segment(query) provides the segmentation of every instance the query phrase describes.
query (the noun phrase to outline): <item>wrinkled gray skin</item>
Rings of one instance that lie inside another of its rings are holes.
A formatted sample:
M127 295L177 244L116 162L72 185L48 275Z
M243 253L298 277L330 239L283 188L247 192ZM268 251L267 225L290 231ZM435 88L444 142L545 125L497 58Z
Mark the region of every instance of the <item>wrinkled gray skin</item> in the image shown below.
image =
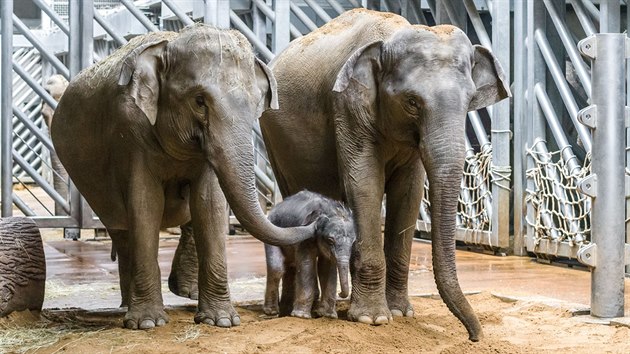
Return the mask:
M464 324L473 342L482 336L481 324L459 287L455 265L455 231L456 211L464 160L465 119L467 112L488 106L510 95L501 67L491 52L480 46L473 46L462 31L452 26L429 27L409 24L402 16L360 9L347 12L310 34L293 41L270 65L277 79L280 110L265 112L260 122L265 142L282 194L287 195L306 189L346 202L352 210L357 226L357 252L351 265L353 289L348 317L352 320L372 324L385 324L395 316L414 316L414 311L408 299L408 275L411 244L423 190L425 170L431 184L429 199L431 203L434 276L440 295L453 314ZM381 235L381 203L387 194L384 240Z
M68 198L68 176L55 151L50 151L51 164L53 171L53 185L55 190L64 198ZM46 82L44 85L44 89L51 95L54 100L58 102L68 86L68 81L61 75L52 75ZM44 101L41 112L47 126L50 131L54 110ZM55 203L55 215L65 215L66 213L63 208L59 203Z
M11 312L25 310L40 311L44 300L46 273L46 265L44 251L41 237L38 227L32 219L23 217L2 217L0 221L0 317L8 316Z
M267 280L263 310L267 314L284 316L289 314L294 317L311 318L311 311L314 303L319 300L314 311L319 316L337 318L336 305L337 273L339 276L341 288L340 296L346 298L349 293L348 275L349 271L349 263L353 245L356 239L355 229L351 211L341 203L309 191L302 191L287 198L272 209L268 217L275 226L288 227L307 225L315 221L316 229L315 236L296 245L278 247L265 244L267 268ZM282 278L282 297L279 304L279 283ZM319 299L318 277L321 288L321 299Z
M159 228L185 224L192 219L199 266L199 301L195 322L226 327L240 324L240 319L230 302L225 259L225 235L227 230L226 199L243 226L256 237L265 242L280 245L292 244L313 236L314 226L286 229L277 228L267 220L259 206L254 181L252 130L254 121L266 107L277 108L274 77L266 66L256 59L247 40L239 32L219 30L203 25L193 25L178 33L166 32L151 33L135 38L104 60L80 73L70 84L59 103L52 123L52 137L59 157L72 179L110 233L118 256L123 305L129 305L124 320L125 327L145 329L165 324L168 319L163 307L157 258Z

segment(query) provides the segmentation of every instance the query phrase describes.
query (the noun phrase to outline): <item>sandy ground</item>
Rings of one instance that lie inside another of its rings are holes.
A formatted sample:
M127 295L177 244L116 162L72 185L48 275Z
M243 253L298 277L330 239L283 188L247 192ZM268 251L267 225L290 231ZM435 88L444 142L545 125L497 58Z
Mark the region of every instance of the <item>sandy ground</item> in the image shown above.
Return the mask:
M479 343L468 342L465 330L437 297L413 297L412 302L416 310L416 318L396 318L393 324L381 326L370 326L349 322L345 319L348 302L338 304L340 320L321 319L269 318L263 314L260 304L240 305L238 309L242 319L242 325L231 329L222 329L193 324L194 306L183 306L167 309L171 320L166 326L146 331L130 331L121 328L123 312L117 309L98 311L44 310L39 320L29 313L15 313L0 321L0 352L16 353L277 353L526 353L534 351L538 353L630 353L630 327L588 323L585 316L573 316L568 307L561 304L547 305L537 302L508 299L485 292L467 296L479 316L486 335Z

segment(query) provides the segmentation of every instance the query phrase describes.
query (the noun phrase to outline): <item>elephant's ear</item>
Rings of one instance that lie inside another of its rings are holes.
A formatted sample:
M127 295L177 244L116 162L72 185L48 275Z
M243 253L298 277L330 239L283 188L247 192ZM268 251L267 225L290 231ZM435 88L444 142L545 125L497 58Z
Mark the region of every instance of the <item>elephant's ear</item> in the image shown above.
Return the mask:
M275 110L279 108L277 90L277 82L272 72L267 65L257 58L255 58L256 63L255 67L256 81L257 84L262 96L257 109L257 117L260 117L263 111L270 108Z
M338 73L333 89L334 92L344 92L350 87L354 86L353 83L361 85L357 87L362 94L368 94L370 99L375 99L376 95L376 88L375 73L380 70L381 64L380 58L383 41L376 41L360 48L353 53L351 57L347 60Z
M503 99L512 96L501 65L495 56L486 48L479 45L474 45L474 62L472 72L472 78L476 87L476 91L469 105L469 111L473 111L493 104Z
M144 113L152 125L155 124L157 116L157 107L159 92L158 68L166 45L168 40L160 40L142 44L133 50L124 58L118 82L118 86L129 86L129 93L133 98L136 104Z

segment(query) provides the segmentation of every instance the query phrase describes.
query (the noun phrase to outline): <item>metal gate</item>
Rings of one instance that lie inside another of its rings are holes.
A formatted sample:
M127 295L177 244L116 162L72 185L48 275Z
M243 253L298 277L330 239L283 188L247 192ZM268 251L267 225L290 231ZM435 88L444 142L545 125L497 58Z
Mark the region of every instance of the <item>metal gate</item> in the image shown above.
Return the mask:
M490 23L503 29L510 24L510 10L508 1L487 2L482 0L450 1L425 1L307 0L299 1L277 0L230 1L224 0L169 0L135 3L130 0L104 1L105 10L99 10L99 0L69 0L66 8L63 1L55 0L53 9L43 0L32 0L57 29L49 33L33 32L13 12L11 2L2 2L3 34L10 33L15 25L16 36L2 36L2 53L30 53L33 58L27 67L20 58L13 60L4 54L2 58L2 216L20 213L32 217L40 227L65 227L75 238L78 228L103 227L69 180L69 195L62 195L52 187L49 176L55 175L49 159L53 148L39 112L42 102L54 108L57 104L41 86L51 74L59 74L69 79L85 67L105 56L132 37L149 31L176 30L200 20L221 27L233 27L242 32L252 43L258 55L268 62L292 40L317 28L348 9L362 7L394 12L407 17L410 22L431 25L451 22L470 34L472 41L492 48L505 68L509 67L510 49L510 35L508 31L495 31L489 36ZM458 217L459 225L458 240L495 248L506 248L509 244L509 181L510 177L509 154L509 103L505 101L493 107L469 114L469 134L466 164L466 174L463 180ZM257 163L255 171L262 204L272 205L280 198L259 131L256 126L255 142ZM417 225L418 230L430 231L429 205L424 204ZM32 74L28 68L46 67ZM62 212L54 213L55 203ZM9 149L14 144L19 144L19 148ZM11 84L14 76L19 82Z

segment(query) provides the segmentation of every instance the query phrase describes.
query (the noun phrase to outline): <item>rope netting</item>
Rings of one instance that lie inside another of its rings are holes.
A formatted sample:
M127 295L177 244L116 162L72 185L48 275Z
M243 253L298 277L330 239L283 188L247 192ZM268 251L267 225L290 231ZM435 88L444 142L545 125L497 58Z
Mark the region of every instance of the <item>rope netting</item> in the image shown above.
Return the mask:
M534 166L526 171L527 178L533 180L535 189L526 191L526 204L534 208L533 221L527 214L526 221L535 231L534 239L537 246L543 238L559 242L566 241L571 246L589 243L591 230L590 219L591 199L577 190L577 185L579 181L590 174L590 152L586 157L582 167L575 163L569 164L568 161L577 159L571 154L563 155L563 151L548 152L543 149L528 149L527 154L534 160Z
M505 180L509 180L509 175L505 176L498 172L493 173L492 158L492 150L490 146L486 146L479 153L469 153L466 158L464 168L464 172L460 187L461 189L459 197L457 216L457 224L459 228L487 231L491 229L492 199L490 184ZM425 188L424 195L421 207L421 218L423 221L430 222L430 203L428 199L429 187L429 182L425 179ZM499 175L498 179L492 176Z

